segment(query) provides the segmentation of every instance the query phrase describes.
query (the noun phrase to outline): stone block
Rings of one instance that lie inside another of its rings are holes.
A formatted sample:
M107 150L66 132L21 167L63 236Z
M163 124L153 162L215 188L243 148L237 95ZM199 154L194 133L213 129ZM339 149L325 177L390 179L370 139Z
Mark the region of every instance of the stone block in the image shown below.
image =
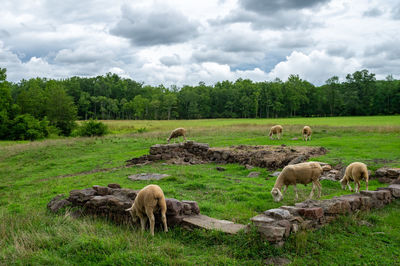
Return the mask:
M95 185L92 187L97 193L97 195L104 196L104 195L108 195L110 191L108 187L101 186Z
M276 222L276 220L270 217L265 215L266 214L262 214L255 216L250 219L254 224L254 225L258 227L258 226L274 224L272 223Z
M192 215L193 214L199 214L200 212L200 210L197 202L195 201L189 201L183 200L182 203L184 204L188 204L190 207Z
M302 209L294 206L282 206L279 208L289 211L290 214L295 216L299 215L299 210Z
M400 184L393 184L389 185L388 189L391 191L392 196L396 198L400 198Z
M260 174L260 172L252 172L250 173L249 173L247 177L251 178L258 177Z
M286 232L286 228L278 226L267 225L265 226L260 226L256 229L258 229L258 232L260 232L262 237L271 242L277 242L281 241L284 237Z
M181 214L183 207L183 206L182 202L172 198L166 198L167 211L167 215L177 215Z
M390 191L386 190L381 190L379 191L360 191L360 194L366 196L367 196L382 202L383 204L387 204L391 202L392 200L392 195ZM380 205L379 203L378 205Z
M285 219L287 220L291 218L292 217L289 211L282 209L279 208L275 209L271 209L264 212L265 215L275 218L280 219Z
M71 202L65 199L62 198L64 198L64 194L60 194L55 197L47 204L47 208L51 211L55 213L56 212L62 208L66 207L71 205Z
M115 183L108 184L108 187L111 188L121 188L121 185L120 185L116 183Z
M306 219L313 219L315 220L320 218L323 217L324 213L323 209L319 207L316 207L312 208L303 208L299 209L299 214Z

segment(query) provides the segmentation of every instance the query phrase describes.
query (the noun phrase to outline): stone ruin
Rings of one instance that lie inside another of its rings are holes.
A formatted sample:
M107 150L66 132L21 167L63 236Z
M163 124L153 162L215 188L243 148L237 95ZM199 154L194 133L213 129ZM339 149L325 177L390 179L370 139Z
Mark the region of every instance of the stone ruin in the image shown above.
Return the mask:
M316 229L332 221L341 215L353 213L359 210L370 210L376 208L381 208L390 203L393 199L400 198L400 184L393 184L386 188L380 188L376 191L362 191L359 193L341 196L326 200L308 200L300 203L296 203L295 206L281 206L280 208L267 210L263 213L251 218L251 220L263 237L269 241L275 243L283 243L284 239L288 237L291 233L295 233L300 230L307 229Z
M113 221L119 224L132 224L132 220L129 213L124 210L131 207L139 191L123 188L118 184L109 184L107 187L94 185L93 187L80 190L71 190L68 198L61 194L56 196L48 203L47 207L51 212L56 213L61 209L65 207L75 207L76 210L70 216L77 217L84 215L91 215L95 217L103 217ZM181 201L171 198L166 198L167 211L166 214L168 227L181 226L188 229L193 228L217 229L227 233L235 233L244 228L246 226L228 221L215 219L201 214L197 202L185 200ZM161 228L161 219L160 214L155 214L156 226Z
M259 145L254 146L246 145L241 145L222 148L210 148L208 144L202 143L197 143L192 141L188 141L183 143L169 144L157 144L150 147L150 154L128 160L126 165L142 165L162 160L172 164L199 164L213 162L222 164L229 163L235 163L260 167L270 169L274 169L281 168L289 164L294 164L306 161L312 156L324 155L328 151L322 147L291 147L284 145L279 146Z
M384 183L396 183L396 180L400 180L400 168L395 168L384 167L377 169L375 172L375 176L378 180L379 182Z

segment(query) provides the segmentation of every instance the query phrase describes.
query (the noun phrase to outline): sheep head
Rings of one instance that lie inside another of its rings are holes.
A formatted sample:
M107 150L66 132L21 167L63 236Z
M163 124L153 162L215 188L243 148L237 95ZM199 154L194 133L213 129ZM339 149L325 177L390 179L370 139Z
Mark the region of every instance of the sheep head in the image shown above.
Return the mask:
M124 210L128 212L129 212L132 218L133 223L136 223L138 219L138 217L136 211L136 207L135 209L133 205L131 208Z
M278 188L273 188L271 191L271 195L272 195L275 202L278 202L282 200L283 198L283 196L281 192Z
M344 178L340 180L341 186L343 190L346 190L347 180L346 182L345 178Z

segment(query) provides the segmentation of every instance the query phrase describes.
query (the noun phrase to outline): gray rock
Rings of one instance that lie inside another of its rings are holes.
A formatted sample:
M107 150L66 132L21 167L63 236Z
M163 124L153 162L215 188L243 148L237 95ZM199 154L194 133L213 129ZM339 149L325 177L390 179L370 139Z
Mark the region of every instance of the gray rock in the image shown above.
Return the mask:
M289 211L288 210L280 209L282 208L279 208L275 209L271 209L264 212L265 215L276 218L281 219L290 219L292 217Z
M270 174L270 176L275 177L280 176L278 175L282 172L279 171L275 171L277 172L272 172L274 173Z
M71 202L63 198L66 196L64 194L60 194L55 197L47 204L47 208L54 213L63 208L71 205Z
M250 173L249 173L247 177L251 178L258 177L260 174L260 172L252 172Z
M246 225L240 224L236 224L230 221L222 220L220 220L203 215L198 214L200 215L194 215L183 218L183 224L185 227L192 228L201 228L209 230L218 230L227 233L231 234L235 234L242 230L246 228Z
M216 167L216 170L221 171L225 171L226 169L222 167L218 167L220 166Z
M158 180L162 179L166 177L167 177L171 176L167 174L149 173L140 173L142 174L137 174L128 176L128 180L129 179L133 181L144 180Z

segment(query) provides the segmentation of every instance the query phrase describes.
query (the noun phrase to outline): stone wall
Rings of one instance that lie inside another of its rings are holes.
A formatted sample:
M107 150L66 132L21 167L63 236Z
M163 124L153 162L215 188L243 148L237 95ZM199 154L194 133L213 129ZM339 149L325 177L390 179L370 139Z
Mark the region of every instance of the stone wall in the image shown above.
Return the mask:
M130 214L124 210L131 207L133 202L137 195L138 191L124 188L117 184L110 184L106 187L102 186L93 186L93 187L80 190L71 190L68 198L65 198L63 195L59 195L52 199L47 206L50 211L55 212L62 208L67 206L78 207L78 209L75 213L75 215L84 214L105 217L115 222L129 224L131 221ZM181 224L186 216L199 214L200 212L197 202L193 201L181 201L171 198L166 198L167 209L167 213L166 213L168 225L170 227ZM162 219L156 216L156 221L158 222Z
M281 168L289 164L294 164L306 161L312 156L324 155L328 151L322 147L291 147L284 145L278 146L258 145L254 146L244 145L234 146L223 148L210 148L208 144L198 143L191 141L174 144L159 144L153 145L150 149L150 154L128 160L126 164L131 165L146 164L151 162L163 160L175 164L195 164L212 162L221 163L238 163L244 165L256 166L271 169Z
M395 181L396 180L400 180L400 168L395 168L384 167L377 169L375 172L375 177L382 183L391 183Z
M359 193L341 196L326 200L308 200L304 202L298 203L293 206L281 206L280 208L268 210L263 213L251 218L251 220L263 237L269 241L275 243L280 243L292 233L296 233L299 229L311 229L318 228L334 220L340 215L351 213L361 210L370 210L376 208L381 208L396 198L400 198L400 185L393 184L386 188L380 188L376 191L362 191Z

